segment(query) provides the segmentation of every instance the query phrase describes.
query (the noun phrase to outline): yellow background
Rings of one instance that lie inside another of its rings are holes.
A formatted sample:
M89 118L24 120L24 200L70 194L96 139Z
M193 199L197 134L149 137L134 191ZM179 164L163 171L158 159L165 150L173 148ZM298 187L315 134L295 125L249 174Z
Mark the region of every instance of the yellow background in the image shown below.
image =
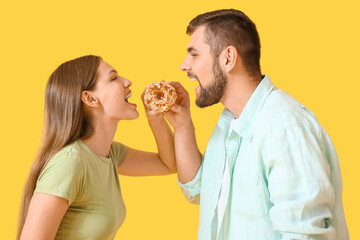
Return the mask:
M148 83L163 79L167 81L179 81L189 90L192 104L192 114L199 147L204 151L211 132L222 109L221 104L205 109L199 109L194 105L196 83L191 82L178 68L185 57L189 37L184 33L188 22L199 13L222 8L236 8L242 10L256 23L262 43L261 71L269 75L275 85L291 94L314 112L333 140L339 156L344 185L343 198L346 217L351 239L360 239L360 229L355 222L360 213L357 195L358 188L359 160L359 96L360 82L357 71L359 64L359 7L356 0L331 1L327 0L281 1L257 1L253 0L239 1L162 1L156 0L146 1L9 1L2 0L0 4L0 80L1 120L0 124L1 170L0 239L14 239L20 198L25 180L40 140L43 117L44 89L48 76L62 62L87 54L99 55L117 69L120 74L133 82L131 101L137 103L140 114L139 120L120 122L115 139L135 148L155 152L156 146L146 120L140 98L141 92ZM140 178L120 177L124 200L127 207L127 217L115 239L196 239L198 223L199 207L186 202L177 184L175 175L170 176Z

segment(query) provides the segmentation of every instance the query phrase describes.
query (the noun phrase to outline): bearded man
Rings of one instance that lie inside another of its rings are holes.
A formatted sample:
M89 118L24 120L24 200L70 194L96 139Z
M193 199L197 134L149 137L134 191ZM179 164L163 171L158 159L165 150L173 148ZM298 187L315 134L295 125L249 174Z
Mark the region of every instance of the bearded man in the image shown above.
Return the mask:
M196 90L196 104L200 107L207 107L219 102L226 107L213 131L204 156L198 151L190 111L190 102L188 92L178 83L172 83L178 94L177 104L164 114L174 128L174 137L179 185L189 202L200 204L200 214L198 240L236 240L315 239L349 239L342 202L342 182L338 158L330 138L313 113L291 96L273 85L269 77L260 73L260 41L255 25L243 12L232 9L224 9L202 14L193 19L187 28L190 40L187 50L188 54L181 66L181 70L186 72L191 79L200 82Z

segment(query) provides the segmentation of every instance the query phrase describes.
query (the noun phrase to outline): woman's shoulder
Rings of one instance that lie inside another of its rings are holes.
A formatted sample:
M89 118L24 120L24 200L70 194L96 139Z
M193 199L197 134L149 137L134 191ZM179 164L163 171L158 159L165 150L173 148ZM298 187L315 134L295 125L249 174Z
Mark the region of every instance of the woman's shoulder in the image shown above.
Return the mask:
M81 156L76 141L64 147L53 156L39 176L37 181L36 186L35 192L39 192L53 195L67 199L69 201L69 205L73 202L81 191L83 184L84 172L84 168Z
M53 165L60 165L70 167L81 167L82 165L82 155L84 154L77 140L65 146L61 149L53 156L49 162L50 166Z
M110 153L110 155L111 157L114 162L115 166L117 166L123 161L126 156L127 152L127 146L119 142L115 141L114 140L111 146Z
M123 149L127 147L122 143L117 141L113 141L111 147L111 149Z

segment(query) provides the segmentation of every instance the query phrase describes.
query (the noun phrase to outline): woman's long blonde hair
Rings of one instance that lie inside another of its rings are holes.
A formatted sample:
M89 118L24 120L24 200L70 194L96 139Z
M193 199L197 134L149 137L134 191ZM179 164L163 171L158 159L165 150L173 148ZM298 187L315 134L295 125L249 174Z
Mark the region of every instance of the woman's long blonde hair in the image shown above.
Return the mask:
M44 121L41 144L40 145L29 174L24 190L20 209L17 239L19 239L23 228L28 211L29 205L35 189L38 177L49 161L60 149L78 139L88 137L92 135L94 130L91 120L91 116L85 111L84 106L81 100L81 93L85 90L93 90L96 84L97 70L102 59L98 56L88 55L63 63L52 73L47 82L45 94Z

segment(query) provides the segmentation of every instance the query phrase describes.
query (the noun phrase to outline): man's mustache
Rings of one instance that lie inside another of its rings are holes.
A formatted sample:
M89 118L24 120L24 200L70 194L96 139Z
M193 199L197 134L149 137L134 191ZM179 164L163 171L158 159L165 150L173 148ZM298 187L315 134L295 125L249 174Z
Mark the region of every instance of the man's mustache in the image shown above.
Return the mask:
M187 74L189 78L198 80L198 78L194 73L190 72L187 73Z

